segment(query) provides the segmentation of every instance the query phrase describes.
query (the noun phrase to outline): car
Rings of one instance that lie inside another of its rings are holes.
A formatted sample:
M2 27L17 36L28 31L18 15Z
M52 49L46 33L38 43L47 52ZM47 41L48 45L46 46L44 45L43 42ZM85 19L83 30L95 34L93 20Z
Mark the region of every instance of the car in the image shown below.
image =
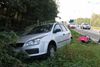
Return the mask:
M28 57L40 56L43 55L43 56L45 55L47 57L52 57L54 56L57 49L58 48L59 48L65 45L70 44L72 36L70 30L62 24L61 23L57 23L57 22L55 23L51 23L38 26L35 27L29 32L20 38L18 40L15 47L13 48L15 48L14 51L19 52L24 52L27 56Z
M76 28L76 24L70 24L69 23L68 28L72 29L75 29Z
M91 25L89 24L84 23L86 24L81 24L81 29L86 29L90 30L91 29Z

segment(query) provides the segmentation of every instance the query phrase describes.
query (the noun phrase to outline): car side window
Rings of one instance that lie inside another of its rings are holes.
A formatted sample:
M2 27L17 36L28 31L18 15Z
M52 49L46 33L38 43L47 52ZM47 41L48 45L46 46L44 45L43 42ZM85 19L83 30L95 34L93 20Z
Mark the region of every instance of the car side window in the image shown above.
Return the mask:
M56 24L54 27L53 31L54 31L58 29L62 31L62 29L59 24Z
M61 24L61 26L63 30L63 31L67 31L67 30L64 25Z

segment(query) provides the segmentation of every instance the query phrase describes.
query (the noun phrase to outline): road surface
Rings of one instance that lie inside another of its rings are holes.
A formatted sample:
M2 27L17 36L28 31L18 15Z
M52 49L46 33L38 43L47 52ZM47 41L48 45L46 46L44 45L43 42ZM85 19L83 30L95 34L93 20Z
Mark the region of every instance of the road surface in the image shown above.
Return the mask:
M74 30L81 34L89 36L93 41L98 42L98 41L100 38L100 32L99 31L91 30L85 30L83 29L77 28Z

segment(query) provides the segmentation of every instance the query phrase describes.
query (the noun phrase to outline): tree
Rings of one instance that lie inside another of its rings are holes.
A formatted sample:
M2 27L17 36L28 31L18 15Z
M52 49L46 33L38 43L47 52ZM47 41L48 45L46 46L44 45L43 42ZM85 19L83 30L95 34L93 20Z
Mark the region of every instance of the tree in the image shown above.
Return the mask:
M23 29L27 26L34 24L36 24L38 20L40 22L51 20L54 20L57 15L58 11L57 10L57 6L54 0L41 0L43 1L37 0L1 0L0 3L1 7L0 8L0 17L1 21L0 19L0 24L4 26L2 27L6 27L8 29L17 30L15 29L19 30Z
M77 18L76 21L78 24L85 23L89 23L90 25L90 18Z
M93 14L91 20L91 22L93 26L97 26L100 27L100 14Z

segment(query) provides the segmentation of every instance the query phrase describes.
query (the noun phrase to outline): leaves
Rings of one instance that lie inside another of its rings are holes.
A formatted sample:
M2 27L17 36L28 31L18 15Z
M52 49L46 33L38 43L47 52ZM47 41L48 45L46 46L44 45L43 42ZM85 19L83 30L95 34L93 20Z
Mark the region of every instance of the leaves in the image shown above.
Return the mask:
M40 22L51 20L55 20L55 16L56 17L58 12L57 10L57 6L54 0L41 0L43 1L37 0L4 0L0 1L1 2L5 3L2 5L1 4L2 8L0 8L0 27L5 27L5 29L11 30L11 29L15 31L19 31L24 29L24 28L33 24L37 24L35 23ZM3 17L3 21L2 19Z
M92 25L92 26L99 27L100 27L100 14L92 14L92 17L90 18L77 18L76 21L78 24L84 23L88 23Z
M5 44L15 43L18 38L18 37L15 33L11 31L12 32L0 32L0 43Z

